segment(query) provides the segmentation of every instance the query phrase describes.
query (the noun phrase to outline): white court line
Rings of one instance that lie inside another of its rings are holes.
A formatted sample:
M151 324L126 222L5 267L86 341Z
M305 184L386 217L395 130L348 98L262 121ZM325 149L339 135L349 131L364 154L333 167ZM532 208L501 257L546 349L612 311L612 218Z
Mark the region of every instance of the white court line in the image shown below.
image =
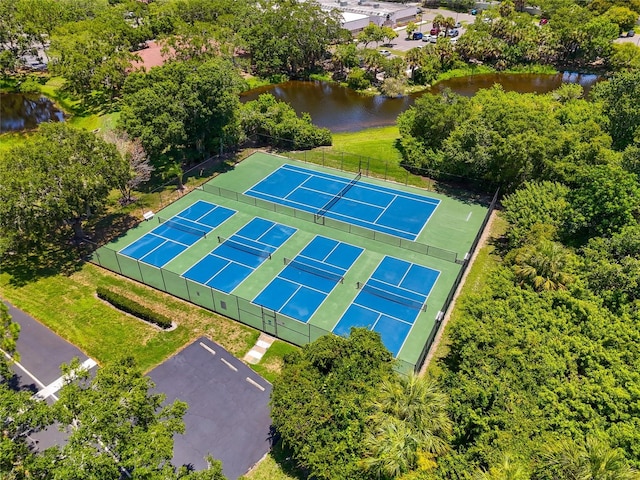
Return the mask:
M217 355L216 354L215 350L214 350L210 347L202 342L199 342L199 345L203 348L208 351L213 355Z
M469 212L468 217L467 215L466 222L468 222L469 221L472 215L472 212Z
M43 400L50 396L52 396L57 400L54 394L61 389L65 382L68 377L62 376L45 387L36 393L35 396ZM98 364L92 359L88 358L83 362L77 370L74 370L70 375L72 379L75 375L75 371L82 370L89 370Z

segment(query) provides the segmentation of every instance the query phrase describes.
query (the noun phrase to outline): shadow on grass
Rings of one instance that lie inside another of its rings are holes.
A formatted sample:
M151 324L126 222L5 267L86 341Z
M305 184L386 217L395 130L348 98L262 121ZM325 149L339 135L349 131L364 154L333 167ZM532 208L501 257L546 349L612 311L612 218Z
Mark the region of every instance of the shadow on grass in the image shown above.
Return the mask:
M296 463L292 458L292 453L284 447L281 440L277 439L271 450L271 456L285 474L298 480L306 480L310 477L308 473L298 467Z
M10 275L10 284L14 286L23 286L42 278L60 275L70 275L80 270L84 263L83 257L88 253L87 246L82 244L76 247L71 240L72 235L59 235L35 245L21 247L20 252L12 252L4 254L0 266L0 270Z

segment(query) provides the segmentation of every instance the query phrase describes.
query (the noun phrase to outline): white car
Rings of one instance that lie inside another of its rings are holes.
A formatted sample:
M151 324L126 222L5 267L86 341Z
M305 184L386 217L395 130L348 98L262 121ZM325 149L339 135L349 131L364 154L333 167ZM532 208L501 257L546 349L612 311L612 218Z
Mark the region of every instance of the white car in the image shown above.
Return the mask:
M390 56L391 54L391 52L387 50L380 50L379 53L384 56Z

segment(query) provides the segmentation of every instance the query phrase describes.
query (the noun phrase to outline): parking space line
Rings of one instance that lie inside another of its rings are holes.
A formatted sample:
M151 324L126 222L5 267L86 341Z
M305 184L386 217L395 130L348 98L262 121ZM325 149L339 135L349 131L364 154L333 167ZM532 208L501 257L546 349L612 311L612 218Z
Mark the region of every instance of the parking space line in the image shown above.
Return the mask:
M36 383L42 388L45 388L45 385L21 364L18 362L13 360L11 356L6 352L5 351L0 349L1 352L11 361L13 365L15 365L19 368L25 373Z
M256 387L262 391L265 391L265 388L250 378L248 377L246 377L246 381Z
M229 362L223 358L219 359L228 366L232 370L237 372L239 370Z
M39 391L34 395L34 396L39 398L43 400L51 396L57 400L57 398L54 394L61 389L65 382L65 376L61 376ZM88 371L97 365L97 364L93 359L89 358L83 362L77 370L86 370ZM75 371L71 372L71 376L74 376Z
M199 342L199 345L203 348L208 351L213 355L217 355L216 354L215 350L214 350L210 347L202 342Z

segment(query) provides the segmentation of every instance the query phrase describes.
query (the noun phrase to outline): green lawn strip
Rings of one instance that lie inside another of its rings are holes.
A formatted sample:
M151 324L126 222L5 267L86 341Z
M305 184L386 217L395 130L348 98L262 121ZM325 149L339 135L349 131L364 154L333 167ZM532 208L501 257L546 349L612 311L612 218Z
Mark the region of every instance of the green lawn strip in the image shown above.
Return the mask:
M433 190L433 182L426 178L411 174L399 165L402 158L398 145L400 138L398 127L394 126L367 129L362 131L337 133L333 134L333 147L322 147L307 151L287 153L287 156L303 161L352 172L361 170L367 175L408 185L416 186Z
M466 298L470 295L480 292L484 286L489 272L501 263L501 259L497 253L495 243L504 233L507 227L507 223L500 215L496 215L493 222L487 244L479 250L475 260L468 273L460 293L452 310L450 318L433 357L426 370L426 375L437 379L440 375L442 369L438 360L443 358L448 354L449 350L448 334L453 325L461 321L462 315L462 306Z
M306 480L307 476L296 468L295 461L291 459L291 453L282 449L281 442L278 442L272 449L268 455L250 472L238 480Z
M296 351L300 348L298 347L280 340L276 340L268 349L258 364L254 364L250 365L251 368L272 384L279 376L283 363L283 359L286 354Z
M110 273L98 267L88 264L70 276L57 275L43 278L19 287L11 284L11 276L7 273L0 274L0 295L41 322L78 347L89 356L101 363L110 362L122 355L132 355L144 371L148 370L162 361L199 336L206 335L240 358L254 345L259 334L255 330L143 285ZM165 331L119 311L96 297L95 290L98 284L108 285L148 301L148 305L175 319L179 326L174 331Z

